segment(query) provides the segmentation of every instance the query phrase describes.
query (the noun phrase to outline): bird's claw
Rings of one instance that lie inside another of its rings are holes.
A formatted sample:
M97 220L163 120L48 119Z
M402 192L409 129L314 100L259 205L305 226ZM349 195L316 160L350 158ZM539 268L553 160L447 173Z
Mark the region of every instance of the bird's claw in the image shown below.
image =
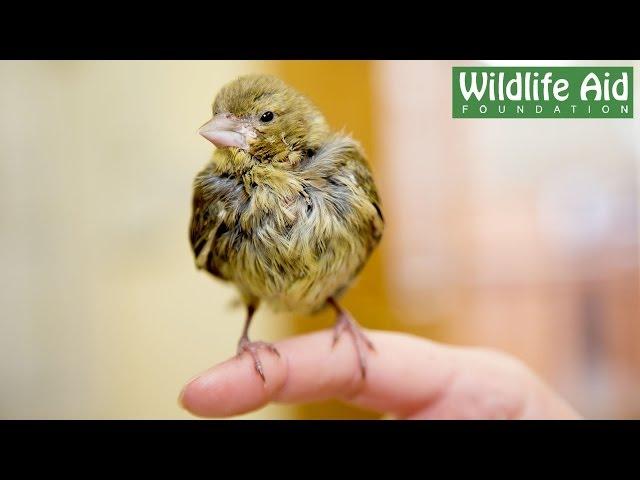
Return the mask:
M258 354L258 351L263 347L280 358L281 356L279 352L273 344L261 341L252 342L246 337L242 337L238 343L237 356L240 357L245 352L249 353L253 360L255 369L265 383L266 383L263 366Z
M342 311L338 315L333 332L333 337L332 348L334 348L343 331L348 331L352 338L355 349L358 356L359 363L362 379L366 378L366 369L367 365L366 360L366 356L361 344L363 343L370 350L375 351L375 348L373 344L363 332L356 322L346 311Z

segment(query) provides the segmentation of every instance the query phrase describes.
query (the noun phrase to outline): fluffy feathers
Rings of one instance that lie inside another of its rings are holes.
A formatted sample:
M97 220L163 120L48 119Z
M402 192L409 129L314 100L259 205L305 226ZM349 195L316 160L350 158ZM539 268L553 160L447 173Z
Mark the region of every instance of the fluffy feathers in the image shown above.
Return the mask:
M373 349L373 345L360 330L355 320L336 302L363 267L382 235L384 222L374 181L360 146L347 135L331 134L323 115L308 99L275 77L256 75L240 78L223 87L213 103L213 118L200 128L200 133L217 147L209 164L195 178L190 238L197 267L236 285L247 307L247 316L237 353L247 352L252 356L255 368L264 381L266 377L257 351L262 347L277 355L274 345L249 340L248 331L255 309L261 301L278 311L313 312L329 304L337 313L334 343L343 331L350 331L358 357L362 376L366 374L365 348Z
M248 305L262 300L277 310L309 312L321 308L330 296L338 297L358 273L381 238L383 225L378 198L368 166L357 143L345 136L335 136L328 139L312 157L303 157L293 168L276 163L255 162L241 172L229 167L229 152L217 150L211 163L197 176L194 186L194 214L191 231L191 239L198 266L223 279L232 281L239 289Z

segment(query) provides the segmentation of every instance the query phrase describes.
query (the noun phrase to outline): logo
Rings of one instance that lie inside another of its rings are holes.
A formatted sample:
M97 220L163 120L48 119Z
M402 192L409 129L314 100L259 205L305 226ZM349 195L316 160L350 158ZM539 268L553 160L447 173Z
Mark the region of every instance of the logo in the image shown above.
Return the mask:
M633 118L633 67L453 67L452 76L452 118Z

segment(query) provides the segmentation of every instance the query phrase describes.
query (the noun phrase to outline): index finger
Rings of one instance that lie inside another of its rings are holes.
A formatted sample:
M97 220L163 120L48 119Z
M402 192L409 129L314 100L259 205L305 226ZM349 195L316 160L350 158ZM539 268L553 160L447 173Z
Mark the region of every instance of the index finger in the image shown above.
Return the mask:
M189 383L183 390L180 400L184 408L196 415L206 417L222 417L236 415L257 409L271 402L309 402L338 398L360 407L377 411L405 415L435 400L446 387L453 372L452 348L413 336L389 332L367 331L377 350L367 352L367 377L362 379L356 353L351 339L345 334L333 349L330 331L323 331L284 340L276 344L280 358L265 350L259 352L265 370L266 384L257 374L248 355L233 358L213 367Z

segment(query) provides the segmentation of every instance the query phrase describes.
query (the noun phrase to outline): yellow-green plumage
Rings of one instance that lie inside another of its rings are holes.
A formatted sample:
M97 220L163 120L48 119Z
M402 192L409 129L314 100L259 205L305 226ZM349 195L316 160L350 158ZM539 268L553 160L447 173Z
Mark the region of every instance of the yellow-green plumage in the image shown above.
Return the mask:
M247 305L269 304L273 309L299 312L313 312L325 306L330 297L335 299L343 293L362 268L383 234L383 221L376 187L360 146L347 135L331 133L323 116L310 101L274 76L248 76L239 78L222 89L213 104L214 118L227 116L253 134L246 148L230 147L215 149L211 162L195 178L190 237L198 267L235 284ZM264 112L273 112L273 120L263 123L260 119Z

